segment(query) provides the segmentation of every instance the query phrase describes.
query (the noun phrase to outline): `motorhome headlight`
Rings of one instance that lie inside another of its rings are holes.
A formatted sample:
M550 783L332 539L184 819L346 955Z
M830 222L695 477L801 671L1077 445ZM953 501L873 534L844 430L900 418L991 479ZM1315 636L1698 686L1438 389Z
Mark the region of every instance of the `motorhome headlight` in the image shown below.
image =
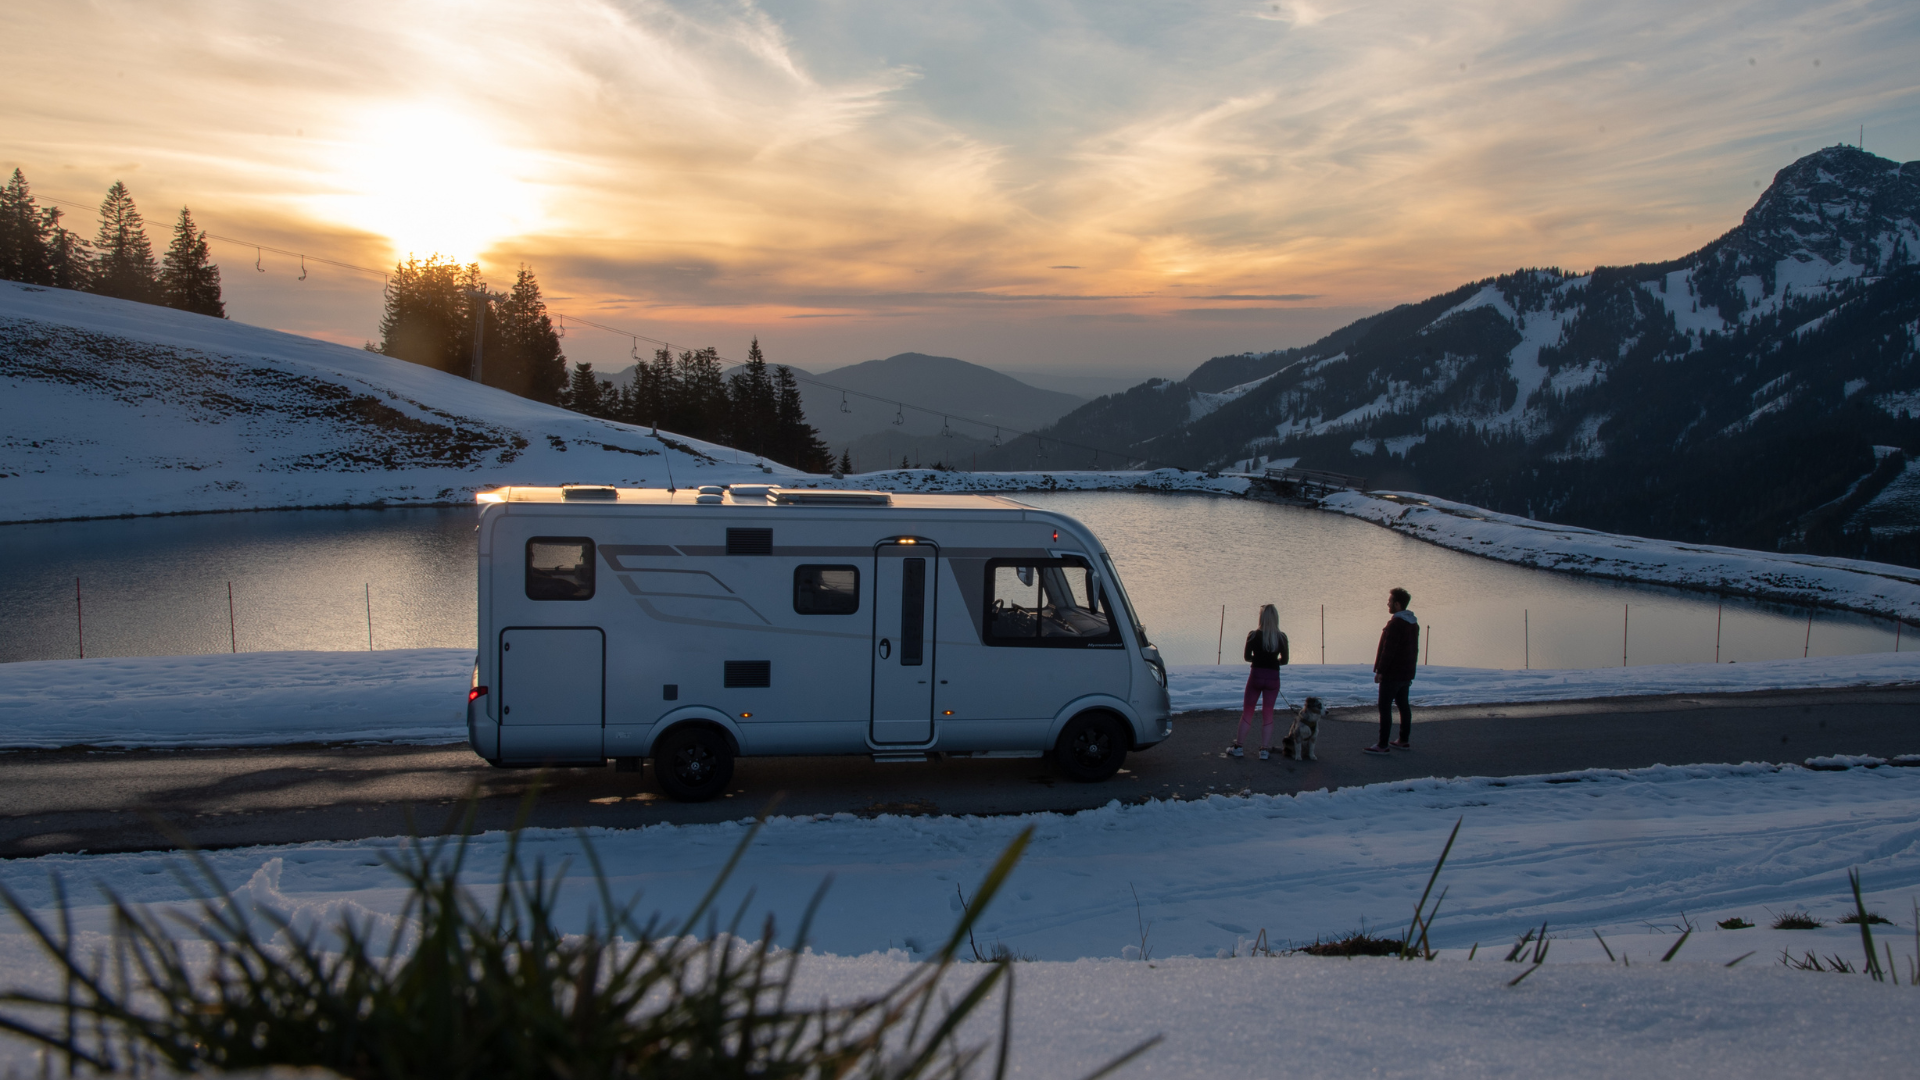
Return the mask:
M1160 686L1165 689L1168 685L1167 676L1164 664L1157 656L1144 654L1143 657Z

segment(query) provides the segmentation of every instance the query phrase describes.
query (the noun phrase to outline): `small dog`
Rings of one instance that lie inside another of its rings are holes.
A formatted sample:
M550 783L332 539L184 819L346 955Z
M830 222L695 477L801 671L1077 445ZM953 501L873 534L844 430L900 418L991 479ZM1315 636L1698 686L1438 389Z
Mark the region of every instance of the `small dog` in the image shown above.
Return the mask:
M1292 726L1280 744L1281 756L1297 760L1317 761L1315 750L1319 725L1326 715L1324 705L1320 698L1309 696L1297 711Z

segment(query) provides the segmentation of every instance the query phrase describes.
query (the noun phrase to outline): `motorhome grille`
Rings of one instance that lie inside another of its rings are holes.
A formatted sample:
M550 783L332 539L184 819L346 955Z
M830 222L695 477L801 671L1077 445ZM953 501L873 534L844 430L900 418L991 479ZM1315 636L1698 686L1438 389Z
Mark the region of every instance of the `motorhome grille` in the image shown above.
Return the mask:
M771 661L724 661L724 688L769 688L771 683Z
M772 552L773 532L772 528L730 528L726 530L727 555L770 556Z

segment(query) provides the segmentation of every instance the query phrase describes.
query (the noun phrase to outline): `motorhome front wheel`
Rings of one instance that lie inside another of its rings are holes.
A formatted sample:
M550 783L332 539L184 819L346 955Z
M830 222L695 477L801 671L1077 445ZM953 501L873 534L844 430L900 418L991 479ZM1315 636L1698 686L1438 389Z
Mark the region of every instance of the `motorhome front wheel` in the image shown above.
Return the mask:
M1057 742L1053 756L1056 767L1069 778L1083 782L1096 782L1106 780L1115 774L1122 765L1129 743L1127 731L1122 721L1111 713L1093 712L1078 715L1065 726Z
M710 728L695 726L681 726L663 735L655 749L654 760L658 781L669 796L684 803L706 801L724 792L733 775L733 755L724 735Z

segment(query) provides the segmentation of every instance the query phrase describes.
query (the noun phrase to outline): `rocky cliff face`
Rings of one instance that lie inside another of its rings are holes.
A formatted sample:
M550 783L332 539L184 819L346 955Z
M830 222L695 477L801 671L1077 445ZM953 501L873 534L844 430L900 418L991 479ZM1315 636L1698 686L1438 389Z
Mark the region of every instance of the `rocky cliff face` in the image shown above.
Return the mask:
M1158 382L1098 400L1065 417L1045 435L1122 449L1135 460L1213 469L1283 462L1368 476L1374 487L1412 489L1551 520L1670 538L1908 559L1920 552L1920 522L1863 510L1901 473L1906 449L1920 447L1920 162L1895 163L1849 147L1831 147L1783 168L1739 226L1683 259L1572 274L1551 268L1517 271L1365 319L1308 348L1214 359L1180 382ZM1026 465L1035 447L1026 439L1008 446L999 466Z

